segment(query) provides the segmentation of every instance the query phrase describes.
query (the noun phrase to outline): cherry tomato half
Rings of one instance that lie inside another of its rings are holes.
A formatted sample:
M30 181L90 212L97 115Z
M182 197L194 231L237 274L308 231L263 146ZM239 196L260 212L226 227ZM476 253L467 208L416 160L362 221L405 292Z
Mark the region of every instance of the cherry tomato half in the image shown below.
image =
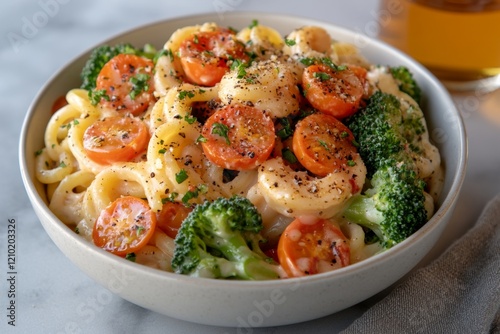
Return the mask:
M202 135L205 140L202 144L203 151L209 160L219 166L231 170L247 170L255 168L266 160L272 152L275 141L275 136L274 125L270 117L261 110L256 108L245 105L230 105L218 110L207 120L202 129Z
M344 170L352 164L354 158L357 154L357 150L353 143L354 137L351 131L341 122L332 116L320 112L309 115L297 123L293 137L293 151L299 162L309 171L319 176L325 176L331 172Z
M335 70L326 65L311 65L304 70L302 80L306 98L312 106L318 110L336 117L342 119L355 113L359 108L364 92L364 86L358 75L348 68L347 69Z
M101 105L122 112L129 112L135 116L137 116L146 110L155 100L153 93L154 89L153 71L154 65L153 61L133 54L119 54L108 61L101 70L97 78L96 87L96 91L105 91L104 97L100 101Z
M314 218L297 218L287 227L279 239L278 248L278 258L281 265L287 274L291 277L297 277L326 272L349 265L350 261L350 248L347 240L339 228L327 220Z
M156 224L156 216L151 209L146 201L132 196L128 196L118 198L102 211L99 216L94 225L92 236L94 244L114 254L122 256L139 250L148 243L154 232Z
M149 139L149 132L146 125L143 121L136 117L116 116L112 116L97 121L87 128L84 134L83 145L85 151L89 158L98 163L103 164L110 164L116 162L125 162L131 160L146 149Z
M182 66L188 81L192 83L204 86L213 86L219 82L224 74L229 70L230 61L237 59L248 61L248 57L245 52L245 48L244 44L236 39L236 35L231 31L227 29L218 29L215 31L199 32L187 39L180 45L179 54Z

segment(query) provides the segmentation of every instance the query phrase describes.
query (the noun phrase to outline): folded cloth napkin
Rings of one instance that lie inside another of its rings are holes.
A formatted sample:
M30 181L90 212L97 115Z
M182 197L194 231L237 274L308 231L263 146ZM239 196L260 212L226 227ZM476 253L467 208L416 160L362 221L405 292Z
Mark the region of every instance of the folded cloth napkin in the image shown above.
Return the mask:
M358 333L494 333L500 333L500 195L496 195L485 208L475 226L462 237L451 245L441 256L425 267L418 269L385 297L367 311L342 332L343 334Z

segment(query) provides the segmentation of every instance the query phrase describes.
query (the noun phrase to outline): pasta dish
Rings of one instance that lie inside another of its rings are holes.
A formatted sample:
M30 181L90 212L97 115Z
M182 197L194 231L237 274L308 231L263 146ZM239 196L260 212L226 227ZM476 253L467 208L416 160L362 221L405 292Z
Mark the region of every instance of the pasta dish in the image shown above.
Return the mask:
M432 215L443 178L439 151L430 141L424 117L418 99L418 86L407 69L370 63L353 44L338 41L320 26L299 27L284 37L274 29L255 21L238 31L209 22L180 28L171 35L159 51L147 44L142 50L126 44L96 48L82 72L83 87L69 89L62 102L55 104L53 114L46 128L43 148L36 153L36 178L45 185L50 208L59 219L88 241L116 255L157 269L202 277L259 279L297 277L334 270L361 261L402 241L423 225ZM225 218L226 211L237 212L228 221L251 220L252 228L215 225L215 204ZM218 246L243 237L243 246L230 248ZM217 231L199 231L211 223ZM258 270L267 266L271 267L269 276ZM381 123L390 128L381 136Z

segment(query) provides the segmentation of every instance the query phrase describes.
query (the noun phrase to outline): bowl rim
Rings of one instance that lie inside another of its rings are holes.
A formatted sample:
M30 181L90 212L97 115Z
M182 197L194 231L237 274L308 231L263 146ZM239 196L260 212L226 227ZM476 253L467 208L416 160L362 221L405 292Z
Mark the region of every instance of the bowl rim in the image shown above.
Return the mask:
M449 192L444 198L440 206L428 222L412 235L400 243L387 250L362 261L334 271L303 277L299 277L276 280L252 281L205 279L204 284L209 284L215 288L252 290L256 288L271 288L292 286L298 283L305 284L312 284L335 278L345 277L354 274L362 269L369 269L398 255L404 249L416 243L431 231L437 228L441 218L447 214L453 207L465 178L468 152L467 143L467 137L462 116L454 105L450 95L441 83L422 65L409 56L389 45L372 37L359 34L371 44L382 50L397 54L406 59L423 74L425 80L432 84L442 98L446 99L457 119L457 128L460 135L458 161ZM190 15L184 15L155 21L133 27L113 35L90 47L85 51L72 58L56 71L42 86L31 102L22 124L18 149L19 155L20 172L25 189L33 205L38 207L56 226L57 231L90 252L88 256L99 256L126 266L129 270L141 272L146 275L154 276L160 280L177 281L182 280L183 284L194 285L199 284L200 278L168 272L134 263L114 255L94 245L76 234L53 214L39 194L35 186L35 181L31 179L27 159L28 129L38 104L55 79L63 73L77 61L86 55L97 46L122 38L132 33L159 25L190 20L199 20L200 24L204 22L213 21L218 14L213 12ZM320 26L331 28L348 35L357 34L354 30L332 23L303 16L254 11L235 11L224 14L233 17L256 17L270 19L279 19L307 21Z

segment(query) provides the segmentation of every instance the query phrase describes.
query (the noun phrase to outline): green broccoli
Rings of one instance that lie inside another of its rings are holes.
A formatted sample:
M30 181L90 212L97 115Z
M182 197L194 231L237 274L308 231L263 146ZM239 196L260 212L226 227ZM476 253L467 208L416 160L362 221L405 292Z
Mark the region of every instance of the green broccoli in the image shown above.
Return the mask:
M407 67L401 66L397 67L391 67L390 72L394 78L397 82L400 90L407 94L419 104L421 99L421 89L417 83L414 79L412 74Z
M200 277L217 278L232 278L254 280L279 278L278 266L261 251L260 244L264 239L259 233L263 227L261 216L253 204L247 198L234 196L230 198L220 198L212 202L207 201L202 204L197 205L183 222L175 240L175 249L172 261L172 267L177 273Z
M346 120L346 124L352 132L358 145L359 152L367 168L367 176L371 177L377 169L387 163L388 159L397 156L397 160L403 160L406 162L413 159L414 155L422 154L423 150L421 137L426 131L423 114L420 109L410 106L407 110L403 110L400 102L394 95L377 91L370 98L366 107L362 109Z
M362 193L353 196L342 215L347 219L364 227L369 238L375 234L375 239L386 249L404 240L427 222L428 216L425 192L426 183L419 176L419 161L428 156L428 140L425 135L427 130L423 113L418 105L409 99L401 100L394 95L377 90L367 102L366 106L345 121L355 137L359 152L366 166L368 182ZM403 67L392 68L391 72L398 84L401 91L409 90L420 95L420 90L407 69Z
M375 172L371 180L371 188L360 194L354 196L343 213L344 217L374 232L381 245L386 249L404 240L426 223L427 219L427 212L425 207L424 182L418 178L416 173L408 164L400 164L394 161L389 161Z

